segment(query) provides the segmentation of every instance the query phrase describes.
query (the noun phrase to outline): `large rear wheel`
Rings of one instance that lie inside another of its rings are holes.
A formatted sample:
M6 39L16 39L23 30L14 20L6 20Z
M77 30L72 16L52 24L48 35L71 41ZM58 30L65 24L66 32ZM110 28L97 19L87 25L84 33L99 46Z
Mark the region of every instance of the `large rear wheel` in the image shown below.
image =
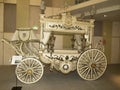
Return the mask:
M97 49L92 49L85 51L80 57L78 60L77 67L77 71L80 77L86 80L95 80L102 76L106 69L107 65L107 60L105 54L101 51Z

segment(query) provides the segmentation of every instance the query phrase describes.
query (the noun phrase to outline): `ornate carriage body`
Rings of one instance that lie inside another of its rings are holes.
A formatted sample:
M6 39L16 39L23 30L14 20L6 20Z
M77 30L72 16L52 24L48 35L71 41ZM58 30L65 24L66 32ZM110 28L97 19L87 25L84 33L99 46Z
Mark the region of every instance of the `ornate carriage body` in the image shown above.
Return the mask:
M70 13L62 13L64 14L48 18L43 15L45 14L40 14L40 39L37 39L34 34L32 29L23 28L17 29L11 41L4 39L5 42L12 46L12 47L20 57L22 55L21 62L17 64L16 71L16 75L19 80L24 83L29 84L37 82L42 77L44 69L43 65L49 64L50 66L50 70L55 69L65 74L67 74L73 71L77 70L79 76L86 80L95 80L102 76L107 66L107 61L106 57L103 52L104 49L102 47L101 49L101 44L98 44L94 49L92 46L92 40L94 28L94 21L93 19L85 20L77 20L76 17L70 15ZM71 40L72 44L70 50L56 50L54 49L55 39L55 35L70 35L74 37ZM100 46L99 48L96 47Z
M93 31L94 25L94 20L90 19L92 20L81 21L77 21L76 17L71 16L69 13L65 13L60 16L58 16L51 18L45 18L44 15L41 15L41 20L40 18L41 25L40 42L44 43L45 44L40 46L40 48L42 49L46 48L43 46L47 45L47 49L42 51L41 53L42 53L45 59L43 59L43 62L47 64L53 64L52 67L53 67L57 70L60 71L65 74L71 72L69 71L74 71L76 68L77 61L81 53L89 48L91 48L92 40ZM70 35L74 37L71 40L72 44L71 46L71 50L64 50L66 49L60 50L56 50L54 49L55 39L56 37L53 35Z

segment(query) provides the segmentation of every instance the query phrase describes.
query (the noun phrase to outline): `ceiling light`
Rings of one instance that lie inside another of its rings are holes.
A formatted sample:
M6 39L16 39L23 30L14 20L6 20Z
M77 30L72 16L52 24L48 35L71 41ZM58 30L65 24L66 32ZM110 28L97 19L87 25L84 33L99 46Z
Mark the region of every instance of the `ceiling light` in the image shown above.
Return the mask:
M107 15L102 15L105 17L107 17Z

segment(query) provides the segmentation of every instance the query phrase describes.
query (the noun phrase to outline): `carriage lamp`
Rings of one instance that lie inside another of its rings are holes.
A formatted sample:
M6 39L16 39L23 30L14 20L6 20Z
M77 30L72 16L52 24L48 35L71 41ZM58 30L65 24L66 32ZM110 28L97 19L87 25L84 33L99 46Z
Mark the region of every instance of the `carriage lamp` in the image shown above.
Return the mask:
M69 65L65 64L64 66L63 64L63 69L66 70L70 69L69 68Z

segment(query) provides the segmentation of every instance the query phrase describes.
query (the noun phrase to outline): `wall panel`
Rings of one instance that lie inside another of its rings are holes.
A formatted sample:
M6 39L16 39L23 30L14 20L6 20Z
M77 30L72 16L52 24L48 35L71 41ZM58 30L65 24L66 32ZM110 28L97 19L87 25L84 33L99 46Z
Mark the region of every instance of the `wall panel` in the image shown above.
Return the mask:
M64 9L60 8L58 8L46 7L45 14L45 16L48 16L46 17L56 15L60 14L60 11Z
M112 49L110 50L112 50L111 63L120 63L120 39L118 38L112 38Z
M52 7L58 7L56 8L64 7L64 4L65 0L51 0L52 2Z
M102 26L102 21L95 21L94 34L96 36L102 36L103 32L102 34L102 28L103 24Z
M41 0L30 0L30 5L33 5L40 6Z
M3 33L0 33L0 65L3 65L3 44L1 40L3 37Z
M108 63L111 63L111 51L112 37L112 22L110 21L104 21L103 24L103 38L105 41L105 53L107 57L108 61Z
M16 29L16 5L14 4L9 4L5 3L4 16L4 32L14 32Z
M0 0L0 2L3 2L3 0Z
M29 11L30 15L30 19L29 17L30 23L29 21L30 27L36 26L39 26L40 24L39 20L40 22L40 7L36 6L30 6L30 13Z
M120 63L120 21L114 21L112 25L112 49L111 50L112 54L111 59L111 63Z
M0 3L0 32L3 32L3 22L4 14L3 16L4 12L4 4L2 3Z
M4 0L5 3L17 4L16 3L17 0Z

